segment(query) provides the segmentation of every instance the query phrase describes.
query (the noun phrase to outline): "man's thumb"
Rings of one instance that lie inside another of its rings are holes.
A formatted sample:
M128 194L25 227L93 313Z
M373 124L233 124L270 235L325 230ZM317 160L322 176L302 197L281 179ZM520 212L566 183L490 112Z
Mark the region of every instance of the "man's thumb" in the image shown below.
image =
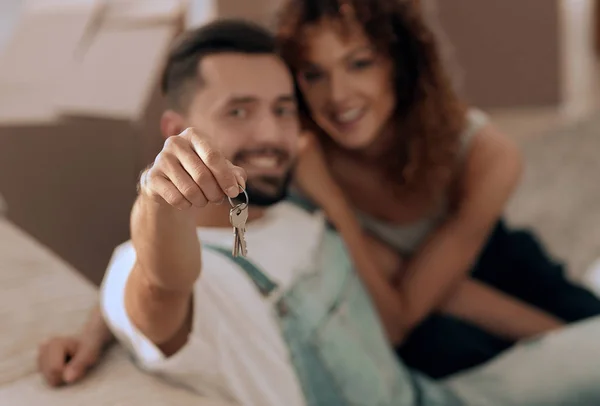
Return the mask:
M63 380L67 383L72 383L80 379L84 375L86 371L93 363L92 357L84 352L78 352L70 361L66 366L63 373Z

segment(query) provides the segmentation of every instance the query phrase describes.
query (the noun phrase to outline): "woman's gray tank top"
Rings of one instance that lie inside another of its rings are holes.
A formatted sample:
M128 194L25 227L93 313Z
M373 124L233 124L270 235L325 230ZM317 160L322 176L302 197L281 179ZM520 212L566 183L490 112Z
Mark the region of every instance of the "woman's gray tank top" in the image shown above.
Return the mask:
M372 233L404 255L411 256L428 236L433 231L442 223L448 214L448 205L446 200L438 210L414 223L405 225L397 225L381 220L379 220L367 214L360 212L356 212L359 220L365 229ZM461 157L464 157L471 143L472 138L488 123L488 118L486 114L479 110L475 109L470 109L467 114L467 124L461 136Z

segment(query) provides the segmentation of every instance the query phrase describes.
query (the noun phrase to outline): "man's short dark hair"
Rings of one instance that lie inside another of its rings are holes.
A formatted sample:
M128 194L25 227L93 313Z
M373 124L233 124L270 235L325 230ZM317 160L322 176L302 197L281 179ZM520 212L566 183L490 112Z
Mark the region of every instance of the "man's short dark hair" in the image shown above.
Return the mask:
M204 57L215 54L231 52L249 54L272 54L276 52L275 38L269 31L256 24L243 20L232 19L228 20L218 20L182 34L175 42L170 51L162 77L161 84L162 93L166 97L169 107L181 111L186 110L197 87L202 85L202 79L199 75L198 68L200 62Z

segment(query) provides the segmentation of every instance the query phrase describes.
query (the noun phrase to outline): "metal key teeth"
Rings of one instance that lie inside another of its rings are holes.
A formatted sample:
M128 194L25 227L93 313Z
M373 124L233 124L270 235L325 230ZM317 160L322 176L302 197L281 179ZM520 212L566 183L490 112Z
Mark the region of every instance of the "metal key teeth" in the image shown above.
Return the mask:
M234 207L230 210L230 222L233 228L234 234L234 241L232 249L232 255L235 257L242 256L246 256L247 251L246 247L245 234L245 226L247 219L248 215L247 208L247 204L241 204Z
M247 254L247 250L245 236L245 230L243 229L238 229L238 240L239 244L238 255L240 254L245 257Z
M238 235L237 228L234 227L234 241L232 250L232 254L235 258L236 257L239 255L238 249L239 251Z

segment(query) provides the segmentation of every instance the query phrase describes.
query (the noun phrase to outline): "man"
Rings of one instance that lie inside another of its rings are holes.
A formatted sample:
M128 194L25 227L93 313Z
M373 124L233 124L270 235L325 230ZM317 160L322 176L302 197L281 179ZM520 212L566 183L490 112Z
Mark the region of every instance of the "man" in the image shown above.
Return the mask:
M53 339L40 348L40 367L50 384L75 383L95 361L114 335L130 352L141 369L165 377L203 395L243 405L432 405L591 405L600 400L594 381L600 378L599 372L579 368L579 362L595 350L583 337L600 333L598 321L573 329L518 348L488 366L442 383L431 382L398 363L385 337L400 333L383 329L376 309L382 299L371 301L362 283L382 283L355 218L341 195L327 179L315 179L315 186L330 193L321 206L340 234L327 227L320 212L308 212L284 200L291 173L298 152L299 130L292 77L275 52L272 36L261 29L243 22L221 21L188 33L174 47L164 72L163 89L170 106L161 119L161 127L168 140L152 166L141 175L139 194L131 215L132 240L117 247L101 288L101 310L96 310L79 337ZM250 204L246 234L248 258L231 257L233 238L228 200L239 195L240 185L248 193ZM550 366L558 363L572 375L555 383ZM574 345L588 351L583 357L570 354L561 347ZM555 348L568 355L560 359L554 352ZM303 159L302 166L319 162Z

